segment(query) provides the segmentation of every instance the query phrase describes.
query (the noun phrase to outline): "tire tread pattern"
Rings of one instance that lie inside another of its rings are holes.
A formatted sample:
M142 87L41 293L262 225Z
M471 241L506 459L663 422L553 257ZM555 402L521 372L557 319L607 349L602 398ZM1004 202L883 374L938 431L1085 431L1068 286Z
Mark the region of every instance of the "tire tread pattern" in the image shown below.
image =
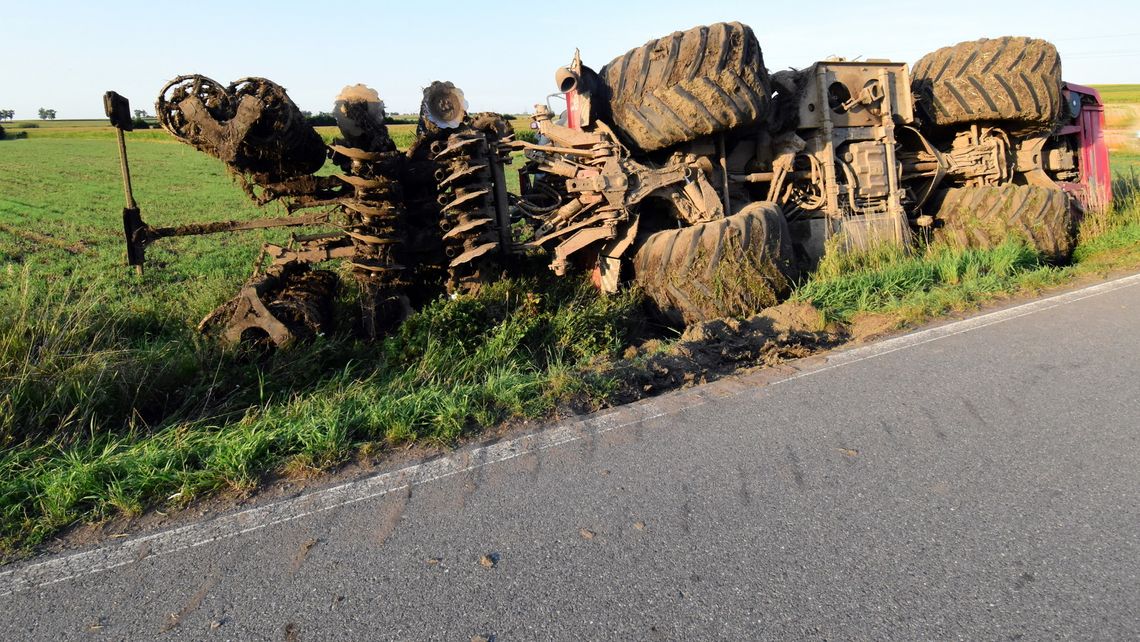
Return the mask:
M1013 235L1021 236L1033 248L1052 261L1065 261L1071 256L1075 237L1074 222L1069 196L1061 190L1038 186L1008 184L998 187L960 187L943 190L934 202L936 220L940 225L934 230L935 237L953 246L986 249L996 247Z
M640 285L660 317L673 324L689 324L723 317L748 315L766 306L775 305L789 294L792 281L797 275L792 258L791 241L782 211L775 203L761 202L752 204L736 215L692 226L659 232L646 237L640 244L634 257L635 281Z
M699 138L755 123L766 117L769 107L768 76L758 41L749 26L734 22L701 26L651 41L614 59L598 73L609 90L609 105L614 127L643 151L654 151Z
M1048 41L1024 37L1006 37L970 41L939 49L921 58L912 68L912 88L929 123L938 127L981 121L1015 122L1025 132L1051 129L1056 123L1062 111L1061 78L1061 63L1056 47Z

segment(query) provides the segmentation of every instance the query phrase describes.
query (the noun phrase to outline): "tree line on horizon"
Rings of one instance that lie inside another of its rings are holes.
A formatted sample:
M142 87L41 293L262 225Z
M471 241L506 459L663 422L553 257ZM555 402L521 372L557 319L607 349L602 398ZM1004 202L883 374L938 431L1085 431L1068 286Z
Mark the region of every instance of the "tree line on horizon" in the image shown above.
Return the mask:
M38 109L38 117L42 120L52 120L56 119L57 114L56 110L42 107ZM15 111L10 109L0 109L0 121L7 120L14 120L15 115Z

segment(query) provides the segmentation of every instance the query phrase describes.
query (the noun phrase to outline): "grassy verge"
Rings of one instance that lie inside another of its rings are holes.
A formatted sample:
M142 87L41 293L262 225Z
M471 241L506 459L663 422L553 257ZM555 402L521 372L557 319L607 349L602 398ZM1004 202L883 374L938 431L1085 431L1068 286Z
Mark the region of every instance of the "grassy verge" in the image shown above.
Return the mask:
M932 245L916 254L908 254L895 247L887 247L856 257L833 254L821 263L821 269L795 293L797 299L811 303L833 321L850 322L860 313L895 314L901 322L914 322L984 301L995 295L1018 291L1028 287L1037 288L1057 282L1063 278L1062 272L1042 264L1037 254L1019 241L1012 240L992 250L965 250Z
M190 346L178 351L168 342L131 347L132 317L107 308L98 283L40 296L26 280L3 305L9 311L0 322L0 404L5 410L4 434L11 446L0 452L0 543L8 553L33 545L76 520L96 520L116 514L131 515L157 503L181 505L208 492L251 489L267 471L304 474L411 441L451 444L469 431L513 418L542 416L570 399L604 399L614 384L601 376L582 376L590 361L612 357L624 346L637 315L635 294L600 299L586 282L503 280L473 298L436 302L413 316L396 334L379 343L363 343L346 336L327 338L284 354L263 355L221 351L185 336Z
M991 250L956 249L937 244L925 245L913 254L896 247L884 246L862 254L829 253L809 280L798 288L794 296L798 300L813 303L830 321L849 322L864 314L889 315L900 324L920 322L948 312L969 309L1001 297L1034 292L1089 274L1105 274L1113 270L1140 266L1140 183L1134 173L1114 180L1114 208L1088 216L1081 222L1077 245L1071 264L1064 266L1049 265L1034 251L1015 238Z

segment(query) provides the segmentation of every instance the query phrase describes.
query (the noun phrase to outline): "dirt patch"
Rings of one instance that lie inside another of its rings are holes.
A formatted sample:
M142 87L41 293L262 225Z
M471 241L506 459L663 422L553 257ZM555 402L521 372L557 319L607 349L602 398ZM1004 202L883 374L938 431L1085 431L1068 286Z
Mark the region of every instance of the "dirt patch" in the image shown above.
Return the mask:
M719 319L689 326L676 343L664 350L654 345L651 352L644 345L640 353L617 363L613 371L625 385L621 401L625 402L667 390L706 383L728 374L776 365L792 359L801 358L838 345L846 338L846 332L839 326L826 324L820 311L809 304L800 302L786 302L744 319Z
M179 626L184 619L190 614L197 610L209 592L220 580L220 576L216 574L212 574L190 598L178 612L168 613L166 621L160 630L161 633L166 633Z
M857 343L865 343L896 331L900 329L904 322L896 315L864 312L860 312L855 315L847 326L846 330L850 341Z
M321 540L317 538L310 538L301 544L300 548L294 555L291 565L291 571L295 574L301 567L307 559L311 551Z
M841 331L839 326L829 326L820 310L805 302L788 301L780 305L766 309L755 315L752 319L763 319L770 323L773 330L777 332L824 333Z

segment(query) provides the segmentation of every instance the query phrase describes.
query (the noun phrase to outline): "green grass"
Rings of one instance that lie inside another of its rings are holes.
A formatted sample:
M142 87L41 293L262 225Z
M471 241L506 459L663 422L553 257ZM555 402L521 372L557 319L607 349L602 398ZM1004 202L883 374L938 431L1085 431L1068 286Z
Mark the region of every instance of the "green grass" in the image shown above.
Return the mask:
M108 126L99 126L95 127L69 127L18 129L8 129L8 136L17 135L22 132L27 139L60 139L83 140L116 140L116 134L115 129ZM177 141L162 129L154 128L143 130L135 130L127 134L129 142L148 141L176 143Z
M0 194L0 554L20 554L67 526L156 507L178 507L211 493L248 491L267 475L305 475L411 442L448 444L512 417L544 417L561 404L598 405L614 397L618 384L607 373L640 324L637 293L602 298L581 281L555 278L540 264L473 297L437 301L414 315L394 336L371 344L340 333L271 356L223 350L198 335L192 324L240 287L262 242L287 239L281 231L164 240L148 250L153 265L140 277L124 268L120 220L122 201L116 146L112 138L92 131L87 136L3 141L5 189ZM868 310L918 320L1015 292L1043 287L1085 273L1140 265L1140 208L1121 182L1121 208L1087 227L1074 267L1045 266L1027 249L1012 243L987 253L932 248L914 256L888 250L866 256L832 256L795 296L816 303L830 319L846 321ZM137 195L147 221L157 224L262 216L215 161L187 147L135 135L129 145ZM338 302L343 316L354 314L348 299Z
M1140 84L1111 84L1107 85L1092 85L1092 87L1098 91L1104 104L1113 104L1140 103Z
M900 248L887 246L853 257L834 251L822 261L820 268L809 281L797 290L796 297L817 307L830 319L847 322L860 312L899 313L904 320L913 321L927 318L985 300L994 294L1018 290L1028 281L1041 285L1055 281L1056 271L1042 265L1036 253L1020 242L1010 241L990 251L956 249L933 244L914 254L908 254Z
M82 128L89 129L94 128L109 127L108 120L104 119L61 119L51 120L29 119L17 119L10 121L4 121L1 123L7 128L49 128L53 129L66 128Z
M410 441L450 444L466 432L513 417L540 417L561 402L605 398L613 384L603 376L582 374L594 360L615 356L638 320L636 294L599 298L585 282L554 278L542 265L529 270L535 275L501 282L474 297L434 303L412 317L396 335L378 343L361 342L347 334L321 338L288 352L265 356L222 350L199 336L192 324L240 287L262 242L284 240L287 233L267 231L224 236L170 239L149 248L152 264L140 278L122 265L121 194L116 145L112 139L30 139L3 142L6 188L0 196L0 553L26 549L68 524L170 503L177 505L208 492L248 489L267 472L299 473L326 468L362 451L379 451ZM219 163L188 147L133 139L129 146L137 198L148 221L161 225L222 218L244 219L266 214L250 204ZM340 301L342 315L352 316L351 301Z
M1140 151L1136 151L1129 149L1116 150L1110 154L1110 168L1114 175L1124 175L1126 176L1134 174L1140 175Z
M1118 176L1114 183L1114 207L1104 213L1092 214L1082 221L1071 265L1061 267L1050 265L1016 237L991 250L953 248L939 243L921 244L918 249L909 252L895 246L881 246L866 252L850 254L831 250L806 283L799 287L794 296L798 300L813 303L829 320L849 322L862 313L892 315L902 323L916 323L952 311L974 308L981 303L1013 294L1033 292L1088 274L1102 275L1114 269L1130 268L1140 264L1140 182L1136 175Z
M116 140L115 130L104 120L77 120L75 121L18 121L0 123L10 135L25 134L27 139ZM389 124L389 132L393 140L400 149L407 149L415 139L416 124L400 123ZM146 141L177 143L164 129L155 127L150 129L135 130L126 134L131 143ZM321 126L315 128L326 142L330 142L340 134L336 126ZM509 121L516 131L529 131L530 118L517 118Z
M376 343L362 343L343 335L256 360L248 354L222 352L189 336L169 336L169 342L129 347L131 318L103 311L102 283L80 288L70 300L55 296L35 297L28 277L6 306L19 305L17 321L0 327L0 348L8 365L3 401L16 421L6 429L24 440L0 453L0 541L8 548L30 545L78 519L97 519L116 514L133 514L157 501L180 505L209 491L251 489L266 472L306 473L336 465L364 450L375 451L414 441L450 444L465 434L513 417L536 417L574 396L604 397L614 384L603 376L582 376L582 370L594 358L616 354L624 345L636 304L635 295L599 298L586 283L561 280L543 285L531 279L501 281L475 297L436 302L413 316L395 335ZM135 396L161 390L167 395L159 399ZM194 347L180 348L171 343L180 340ZM142 416L157 411L149 423Z

